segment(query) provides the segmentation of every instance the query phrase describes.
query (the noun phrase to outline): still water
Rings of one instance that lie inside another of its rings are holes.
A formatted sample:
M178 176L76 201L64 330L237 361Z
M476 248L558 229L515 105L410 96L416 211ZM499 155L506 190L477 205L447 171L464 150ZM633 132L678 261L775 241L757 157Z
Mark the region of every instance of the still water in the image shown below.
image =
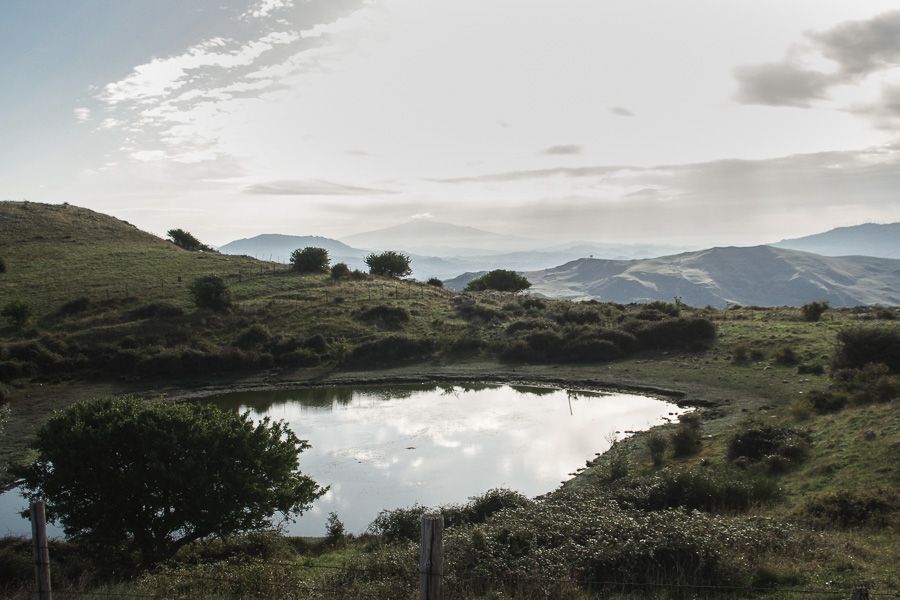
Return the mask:
M316 388L293 391L264 391L235 393L207 399L226 409L249 410L253 419L265 417L287 421L295 433L313 445L301 455L300 469L331 490L295 522L285 524L289 535L323 535L328 514L335 511L351 532L362 533L381 509L409 506L416 503L430 506L458 502L496 487L507 487L531 496L549 492L596 453L607 450L612 433L645 429L683 412L674 404L641 395L502 385L400 385ZM29 524L15 514L25 503L12 492L0 495L0 533L29 534Z

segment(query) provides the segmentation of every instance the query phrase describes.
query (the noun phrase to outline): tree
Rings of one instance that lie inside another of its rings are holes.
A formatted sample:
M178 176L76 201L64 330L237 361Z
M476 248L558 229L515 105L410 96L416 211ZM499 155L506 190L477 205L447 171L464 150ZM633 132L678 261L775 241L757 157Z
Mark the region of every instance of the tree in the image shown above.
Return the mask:
M428 279L426 283L431 286L441 288L445 287L444 286L443 282L441 279L434 277Z
M195 303L198 308L205 308L220 312L225 312L231 307L232 303L230 291L221 277L214 275L209 275L194 280L190 286L190 292Z
M410 266L411 260L408 255L394 251L386 251L378 254L374 253L370 254L365 258L365 263L369 266L370 274L391 277L404 277L410 274L412 271Z
M810 322L817 322L829 307L829 303L826 301L816 301L803 305L801 308L804 320Z
M292 252L290 259L292 270L301 273L325 273L329 272L329 265L330 261L327 250L319 247L306 247L302 249L297 249Z
M6 304L0 314L0 316L7 318L15 328L19 329L25 326L31 318L33 314L31 307L26 302L14 300Z
M492 290L512 292L517 292L530 288L531 284L526 278L511 270L498 269L489 272L469 282L465 291L475 291Z
M347 278L351 277L351 271L348 265L342 262L339 262L332 266L330 275L332 279L340 279Z
M28 498L46 500L51 521L62 523L66 536L106 555L137 556L144 567L172 556L181 547L199 539L270 527L272 514L280 512L290 519L306 511L326 490L298 471L299 454L311 446L299 438L284 423L264 419L255 425L247 413L239 414L200 402L146 401L134 398L103 398L77 404L54 414L37 434L38 458L24 473L24 488Z
M214 252L215 250L201 242L189 232L181 229L172 229L167 232L168 238L176 245L181 248L190 251L195 251Z

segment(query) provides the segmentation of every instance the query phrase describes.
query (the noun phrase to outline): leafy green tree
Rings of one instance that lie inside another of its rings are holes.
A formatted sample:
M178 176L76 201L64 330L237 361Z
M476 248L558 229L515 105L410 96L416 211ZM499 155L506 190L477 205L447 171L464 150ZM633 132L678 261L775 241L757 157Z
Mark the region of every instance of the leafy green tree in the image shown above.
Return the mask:
M180 547L197 540L270 527L272 514L280 512L290 519L306 511L326 490L298 471L299 455L311 446L299 438L282 422L263 420L255 424L247 413L239 414L204 403L141 400L134 398L101 399L76 404L53 415L37 434L38 459L24 472L24 488L29 498L46 500L51 520L61 523L67 536L107 556L135 556L143 567L171 557Z
M330 260L326 249L317 247L306 247L302 249L297 249L292 252L290 259L292 270L301 273L328 273Z
M511 292L517 292L530 288L531 284L525 277L511 270L498 269L489 272L469 282L466 288L467 291L474 291L493 290Z
M210 309L219 312L226 312L232 305L232 301L230 291L222 278L215 275L211 275L201 277L193 281L190 287L190 292L195 304L199 308Z
M12 325L18 329L24 327L29 321L33 315L33 311L29 305L22 301L15 300L6 304L0 313L1 316L9 320Z
M333 546L339 546L346 539L346 531L343 523L335 512L330 512L326 522L326 541Z
M168 239L181 248L190 251L195 251L214 252L215 250L201 242L189 232L181 229L172 229L167 232Z
M410 264L411 260L408 255L394 251L386 251L379 253L373 253L368 255L365 259L366 264L369 266L370 274L398 278L407 276L412 272Z

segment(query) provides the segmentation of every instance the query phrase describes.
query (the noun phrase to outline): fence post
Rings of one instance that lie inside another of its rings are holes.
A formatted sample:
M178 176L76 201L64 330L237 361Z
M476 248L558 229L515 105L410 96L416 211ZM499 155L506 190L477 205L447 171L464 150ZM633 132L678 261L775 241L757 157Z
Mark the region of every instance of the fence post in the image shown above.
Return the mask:
M427 513L422 516L421 523L420 572L420 600L443 600L443 592L442 588L443 570L442 536L444 524L442 513Z
M36 591L36 600L52 600L50 576L49 554L46 529L46 515L45 504L42 500L32 503L30 507L30 516L32 527L33 550L35 569Z

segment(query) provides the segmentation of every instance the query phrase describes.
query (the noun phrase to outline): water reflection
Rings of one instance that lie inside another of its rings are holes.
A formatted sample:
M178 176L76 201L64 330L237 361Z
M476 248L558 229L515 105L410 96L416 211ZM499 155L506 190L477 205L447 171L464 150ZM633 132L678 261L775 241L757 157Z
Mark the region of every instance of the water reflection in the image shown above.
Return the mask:
M459 502L494 487L509 487L533 496L554 489L568 474L608 446L607 435L616 430L642 430L681 410L674 405L651 398L630 394L608 394L528 386L464 385L418 385L320 388L303 390L238 393L213 399L219 406L251 411L255 419L265 416L286 420L298 436L314 445L301 457L301 469L332 490L288 530L293 534L321 535L328 512L336 511L351 531L362 532L380 509L411 505L416 502L427 505Z

